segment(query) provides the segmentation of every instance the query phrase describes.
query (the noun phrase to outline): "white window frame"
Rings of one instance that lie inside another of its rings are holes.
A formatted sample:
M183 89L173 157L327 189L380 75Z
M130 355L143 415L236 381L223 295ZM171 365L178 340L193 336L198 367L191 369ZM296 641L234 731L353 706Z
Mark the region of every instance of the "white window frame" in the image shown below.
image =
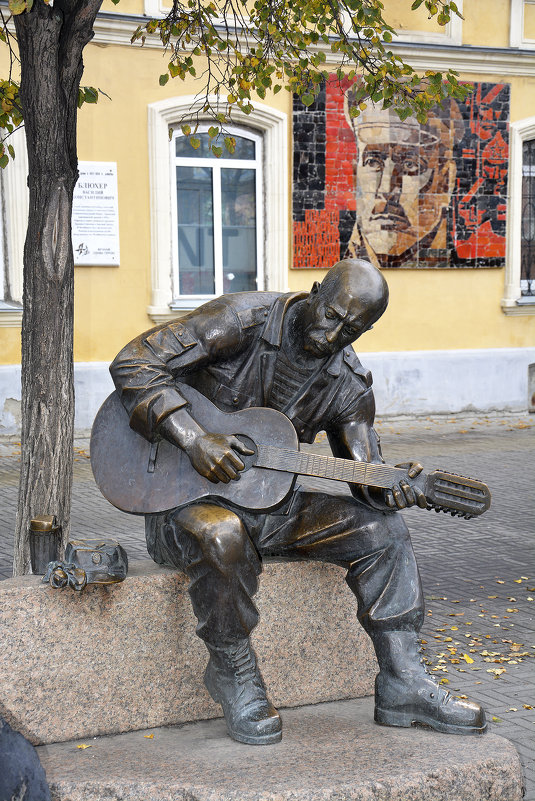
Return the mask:
M202 158L196 157L193 148L191 157L176 157L175 152L175 145L177 138L184 137L180 130L175 130L170 143L170 160L172 167L172 196L171 201L172 229L173 279L173 298L171 304L172 309L190 309L224 293L223 292L223 253L221 223L221 170L227 168L253 169L255 173L256 199L256 290L264 290L265 269L263 254L263 222L264 218L263 207L263 147L262 136L249 130L228 125L225 130L229 134L245 138L255 143L255 158L248 160L225 158L225 151L220 159L214 157ZM212 170L214 241L215 294L189 295L180 294L179 289L178 211L177 207L176 166L197 167L206 167ZM198 133L207 133L210 124L199 125Z
M0 220L2 240L2 263L0 267L3 276L0 282L0 327L20 327L22 323L23 265L23 257L28 218L29 194L27 185L28 167L25 134L22 127L11 135L9 140L15 150L16 156L0 174L0 188L2 196L3 207ZM6 264L12 301L6 301L4 294L3 277Z
M173 274L171 160L169 144L169 130L182 121L186 115L201 112L206 100L191 95L167 99L148 105L151 241L151 301L147 311L153 322L160 323L180 316L180 312L171 308L173 299L172 278ZM233 125L246 128L262 136L264 157L263 169L264 177L263 203L264 209L264 238L265 290L287 292L289 259L289 175L287 114L278 110L253 101L253 113L246 115L238 109L233 109Z
M503 312L507 315L522 315L535 314L535 298L521 297L521 247L523 143L528 140L535 139L535 116L512 123L509 130L510 148L508 183L508 196L506 234L506 252L505 289L501 304Z
M524 10L526 5L535 5L535 0L511 0L510 7L510 46L515 48L528 50L535 49L535 39L528 39L524 37Z

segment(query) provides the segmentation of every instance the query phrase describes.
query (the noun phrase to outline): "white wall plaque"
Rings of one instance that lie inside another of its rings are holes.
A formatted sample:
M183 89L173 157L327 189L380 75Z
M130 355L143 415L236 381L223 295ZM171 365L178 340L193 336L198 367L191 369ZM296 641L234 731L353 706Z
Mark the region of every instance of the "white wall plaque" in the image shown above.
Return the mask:
M116 162L92 162L80 161L78 165L79 177L74 191L72 223L72 236L75 265L116 265L120 264L118 210L117 167Z

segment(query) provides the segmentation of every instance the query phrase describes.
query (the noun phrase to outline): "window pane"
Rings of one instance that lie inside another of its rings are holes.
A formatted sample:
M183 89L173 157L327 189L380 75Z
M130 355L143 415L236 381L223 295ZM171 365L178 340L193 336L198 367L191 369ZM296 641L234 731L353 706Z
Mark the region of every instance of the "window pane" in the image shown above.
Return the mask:
M521 285L522 295L535 296L535 140L530 140L523 143L523 164L521 242Z
M215 293L214 271L212 169L203 167L176 167L177 185L178 250L179 264L179 294L211 294Z
M176 156L182 158L216 158L209 149L210 139L208 133L201 133L197 135L201 142L200 147L195 149L190 145L186 136L178 136L176 139ZM254 160L256 147L254 141L243 137L235 136L236 144L235 152L232 154L226 151L222 137L219 144L223 149L222 159L247 159Z
M256 289L257 260L256 255L256 176L254 170L229 168L222 168L221 173L223 266L224 292L248 291Z

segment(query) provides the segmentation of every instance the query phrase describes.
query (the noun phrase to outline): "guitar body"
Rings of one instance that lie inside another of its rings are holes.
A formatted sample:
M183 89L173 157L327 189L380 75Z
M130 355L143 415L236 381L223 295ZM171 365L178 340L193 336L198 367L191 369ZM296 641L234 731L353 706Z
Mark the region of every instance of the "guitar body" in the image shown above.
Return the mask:
M91 462L96 483L104 496L119 509L134 514L147 514L163 512L195 501L212 498L227 500L242 508L257 511L270 511L288 498L294 486L297 474L316 476L354 484L391 489L402 480L420 488L427 500L427 507L468 518L481 514L489 508L491 500L489 489L483 482L438 470L409 479L406 470L379 463L368 463L299 452L297 435L291 422L285 415L273 409L254 407L231 413L223 412L194 388L181 383L180 392L192 407L195 419L207 431L239 437L255 453L240 457L246 466L238 479L227 483L212 483L193 468L186 453L163 439L150 443L130 428L128 415L115 391L109 396L97 414L91 436Z
M238 479L226 484L220 482L215 484L202 476L193 468L185 452L163 439L153 445L130 428L128 415L116 391L105 400L97 415L92 430L90 449L93 474L100 491L112 504L123 511L135 514L145 514L163 512L193 501L211 498L225 499L241 507L258 511L268 511L276 507L290 495L296 480L295 474L276 470L266 470L254 466L255 456L240 456L247 466ZM280 448L298 450L298 439L293 425L281 412L266 408L250 408L231 413L224 413L195 389L181 383L180 391L184 398L193 405L195 420L208 431L239 436L252 450L255 444L267 444Z

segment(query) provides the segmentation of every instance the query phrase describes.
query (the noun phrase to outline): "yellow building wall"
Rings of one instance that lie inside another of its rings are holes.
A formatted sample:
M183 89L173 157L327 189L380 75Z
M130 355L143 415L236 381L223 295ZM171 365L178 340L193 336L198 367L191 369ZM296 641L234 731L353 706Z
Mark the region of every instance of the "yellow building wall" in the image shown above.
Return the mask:
M476 46L509 47L510 23L510 8L509 3L502 0L487 0L483 3L479 0L465 0L463 7L463 44Z
M121 260L119 267L75 267L75 361L108 361L135 335L153 325L146 310L151 301L149 188L147 104L169 97L197 92L198 88L193 79L185 82L174 80L160 88L157 77L165 71L167 59L159 50L135 47L90 45L85 52L85 71L82 83L102 88L112 99L101 98L96 106L83 106L79 116L79 158L84 161L117 161ZM416 270L384 270L392 294L386 317L359 343L364 350L385 351L521 347L535 344L534 316L506 317L499 308L505 282L503 269ZM485 29L481 30L478 0L465 0L464 40L473 44L490 44L503 47L508 36L508 4L498 0L487 0ZM535 78L490 75L462 74L467 80L511 83L511 117L513 121L530 115L535 109ZM20 329L0 328L3 364L20 362ZM291 290L307 289L325 274L319 270L289 270L288 283ZM142 0L124 0L116 7L106 0L106 10L141 14ZM291 116L291 96L285 91L264 101ZM398 8L396 22L407 26L409 18ZM288 179L291 192L291 170L288 164Z

